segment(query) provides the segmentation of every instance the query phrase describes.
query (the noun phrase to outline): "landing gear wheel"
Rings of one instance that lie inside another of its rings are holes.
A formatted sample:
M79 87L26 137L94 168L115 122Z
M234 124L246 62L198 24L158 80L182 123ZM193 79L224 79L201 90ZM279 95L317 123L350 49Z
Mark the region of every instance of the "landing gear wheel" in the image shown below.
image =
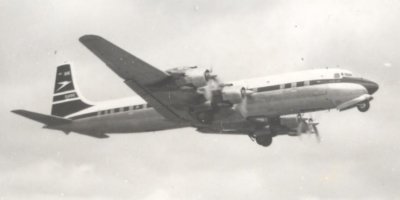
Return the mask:
M369 102L366 102L362 103L358 105L357 106L357 107L360 112L364 112L368 111L370 106Z
M259 135L261 136L257 136L255 139L257 143L258 144L265 147L270 146L272 142L272 137L268 135Z
M199 121L204 124L210 124L213 120L213 116L211 112L201 112L196 114L198 115L196 116Z

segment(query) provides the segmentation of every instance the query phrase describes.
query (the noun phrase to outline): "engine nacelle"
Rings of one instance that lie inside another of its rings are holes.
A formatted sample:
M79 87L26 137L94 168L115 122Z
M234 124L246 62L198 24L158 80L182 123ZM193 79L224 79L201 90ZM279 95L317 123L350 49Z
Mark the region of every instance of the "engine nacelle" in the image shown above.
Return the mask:
M288 129L286 134L288 135L295 136L302 134L309 133L313 133L318 134L317 131L318 133L316 126L319 124L315 122L314 122L312 118L308 118L290 117L282 117L280 120L280 122L282 126L287 128Z
M224 101L228 101L233 104L238 104L242 102L246 95L246 90L244 87L232 86L227 86L222 89L222 98Z
M208 81L211 77L210 71L206 69L198 68L193 68L186 70L184 76L184 80L186 84L191 84L197 88L202 87L206 85Z

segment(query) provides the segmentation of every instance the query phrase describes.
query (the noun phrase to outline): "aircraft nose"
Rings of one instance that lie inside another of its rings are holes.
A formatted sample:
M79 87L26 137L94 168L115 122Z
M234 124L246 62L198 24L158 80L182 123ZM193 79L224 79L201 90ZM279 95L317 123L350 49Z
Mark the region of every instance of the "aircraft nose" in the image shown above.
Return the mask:
M374 93L379 89L379 85L375 82L367 80L366 80L363 85L364 85L364 86L367 90L369 94L373 94Z

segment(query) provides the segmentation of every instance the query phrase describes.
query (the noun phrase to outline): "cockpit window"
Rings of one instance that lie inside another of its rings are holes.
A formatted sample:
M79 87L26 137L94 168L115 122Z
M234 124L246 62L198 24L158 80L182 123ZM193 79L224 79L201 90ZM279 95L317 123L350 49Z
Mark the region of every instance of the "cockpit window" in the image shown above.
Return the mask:
M350 73L341 73L341 75L345 77L349 77L353 75Z

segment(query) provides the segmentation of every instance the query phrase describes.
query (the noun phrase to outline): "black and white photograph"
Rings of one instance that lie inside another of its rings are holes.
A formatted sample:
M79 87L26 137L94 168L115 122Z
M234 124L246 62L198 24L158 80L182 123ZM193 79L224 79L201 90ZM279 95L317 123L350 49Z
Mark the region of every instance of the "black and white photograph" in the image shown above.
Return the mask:
M247 1L231 0L85 0L0 0L0 88L2 92L0 106L0 200L32 199L37 200L103 200L132 199L136 200L217 199L241 200L288 199L310 200L329 199L400 199L400 28L400 0L251 0Z

